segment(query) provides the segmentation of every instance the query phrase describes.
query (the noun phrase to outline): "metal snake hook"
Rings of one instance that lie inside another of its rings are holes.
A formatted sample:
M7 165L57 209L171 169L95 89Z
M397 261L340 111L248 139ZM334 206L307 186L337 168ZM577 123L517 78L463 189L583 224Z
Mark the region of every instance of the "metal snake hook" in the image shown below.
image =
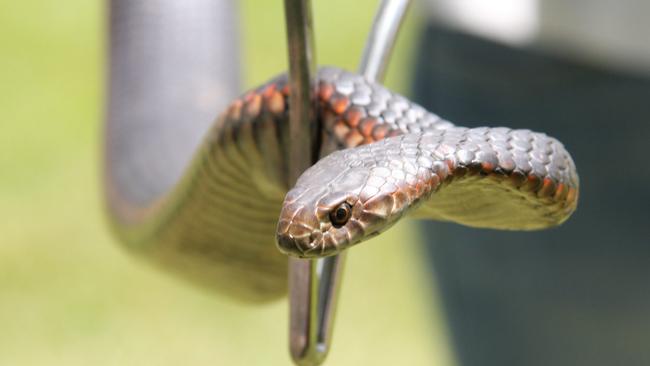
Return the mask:
M291 357L297 365L317 365L323 362L329 351L336 307L346 253L343 253L335 256L312 260L289 258L289 294L290 316L289 339ZM316 130L309 122L312 111L316 107L312 87L316 68L310 0L284 0L289 55L290 117L289 129L285 129L285 141L289 142L289 170L290 184L294 184L301 173L316 161L316 157L312 157L312 144ZM409 4L411 0L382 0L373 22L358 71L371 81L382 81L397 34Z

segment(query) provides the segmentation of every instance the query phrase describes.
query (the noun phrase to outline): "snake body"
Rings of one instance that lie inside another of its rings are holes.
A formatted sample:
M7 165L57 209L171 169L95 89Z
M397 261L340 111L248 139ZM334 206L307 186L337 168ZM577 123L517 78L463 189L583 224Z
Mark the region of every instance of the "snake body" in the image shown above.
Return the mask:
M457 222L468 226L512 230L528 230L545 228L560 224L574 211L578 192L578 179L573 160L560 142L543 134L522 130L483 127L470 129L455 126L402 97L356 75L336 69L326 69L321 72L320 101L325 112L323 128L333 149L341 149L327 156L305 172L285 198L277 232L279 248L287 254L306 258L332 255L385 230L408 212L416 217ZM351 212L344 222L336 224L333 215L340 206Z
M108 153L107 188L109 208L118 233L128 245L165 266L219 290L243 299L268 300L283 295L286 290L286 257L280 252L301 257L318 257L334 254L383 231L409 212L416 217L452 221L472 226L524 230L544 228L560 224L575 210L578 194L578 179L573 161L560 142L543 134L504 128L467 128L457 127L383 87L369 82L361 76L335 68L320 69L315 92L319 108L314 120L318 129L317 153L324 157L304 173L289 192L285 155L286 143L280 130L288 121L288 89L286 76L280 76L234 100L216 120L179 182L169 191L145 203L138 203L122 191L113 174ZM342 225L332 225L332 211L343 204L350 207L350 216Z
M566 219L577 206L578 180L572 159L557 140L529 131L487 128L471 129L457 127L396 94L357 75L335 68L322 69L314 86L318 107L312 121L317 137L313 157L325 157L303 174L294 188L288 186L287 161L288 89L286 76L281 76L237 98L238 46L233 19L236 2L227 0L189 0L181 2L145 2L110 0L110 89L105 134L104 186L109 217L115 232L128 248L160 266L233 297L253 301L269 301L287 293L287 254L302 257L329 256L384 230L406 214L422 218L454 221L468 225L506 229L534 229L557 225Z

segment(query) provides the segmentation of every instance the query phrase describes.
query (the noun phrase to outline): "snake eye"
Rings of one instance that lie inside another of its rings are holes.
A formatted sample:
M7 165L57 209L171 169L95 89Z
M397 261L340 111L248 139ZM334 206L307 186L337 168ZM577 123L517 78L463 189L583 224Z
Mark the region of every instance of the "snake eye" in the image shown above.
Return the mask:
M344 202L337 206L334 210L330 212L330 219L334 227L338 228L341 227L347 223L351 216L352 208L348 203Z

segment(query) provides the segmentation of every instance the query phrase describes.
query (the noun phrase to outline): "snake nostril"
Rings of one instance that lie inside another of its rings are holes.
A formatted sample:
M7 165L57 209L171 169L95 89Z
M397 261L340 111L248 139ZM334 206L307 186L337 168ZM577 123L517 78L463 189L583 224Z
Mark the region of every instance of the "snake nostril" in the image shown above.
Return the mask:
M293 256L304 257L308 251L313 250L315 245L314 241L312 236L304 236L296 237L292 235L286 234L277 235L277 246L280 251L285 254Z
M290 254L299 252L299 250L294 240L288 235L278 235L277 238L277 245L281 252L285 253L286 254Z

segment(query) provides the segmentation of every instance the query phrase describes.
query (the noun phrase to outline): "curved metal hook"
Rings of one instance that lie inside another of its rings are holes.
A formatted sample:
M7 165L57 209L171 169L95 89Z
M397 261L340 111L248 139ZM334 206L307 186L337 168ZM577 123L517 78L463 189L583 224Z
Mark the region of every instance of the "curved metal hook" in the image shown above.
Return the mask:
M299 365L317 365L323 362L326 357L330 347L335 312L344 264L345 253L336 256L313 260L289 258L290 351L293 361ZM310 5L308 0L285 0L285 9L288 40L291 94L290 128L288 133L290 145L289 168L290 184L295 183L300 174L313 163L311 144L314 131L309 123L310 110L314 107L311 87L316 67ZM359 68L360 72L370 80L382 81L396 37L409 4L411 0L382 0L370 31Z

